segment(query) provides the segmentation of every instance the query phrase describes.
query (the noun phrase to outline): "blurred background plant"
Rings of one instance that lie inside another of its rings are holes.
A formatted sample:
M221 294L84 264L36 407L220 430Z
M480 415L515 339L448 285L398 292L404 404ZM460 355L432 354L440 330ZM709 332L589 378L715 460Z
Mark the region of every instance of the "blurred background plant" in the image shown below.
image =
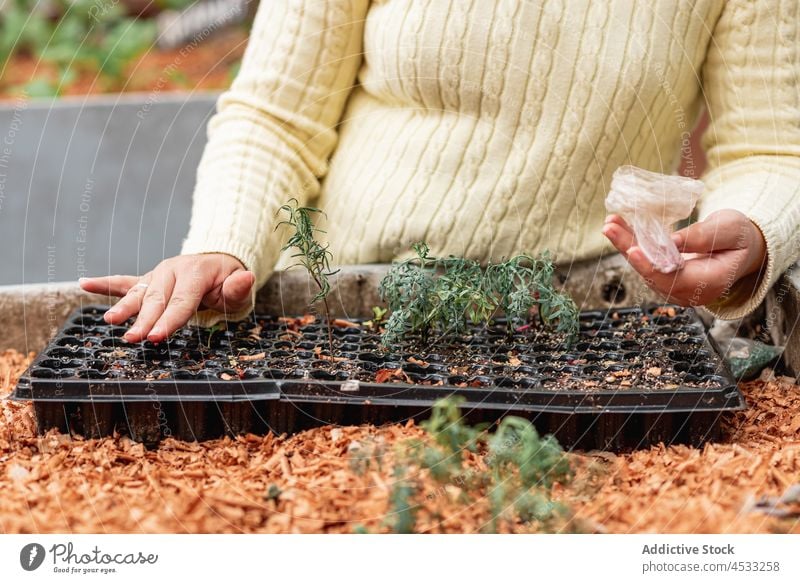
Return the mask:
M160 14L170 12L169 26L173 30L180 27L179 11L198 5L211 5L208 0L0 0L0 54L3 64L0 74L0 91L7 94L23 93L29 97L49 97L78 93L100 93L125 90L148 90L147 83L131 83L131 70L145 56L153 61L150 67L141 67L145 76L148 70L163 70L164 83L175 89L196 86L195 79L207 77L210 71L221 64L223 69L208 89L222 89L229 83L243 51L247 28L240 26L234 42L227 42L225 49L206 54L202 51L195 51L184 60L185 53L174 52L163 58L168 51L161 51L155 46L160 32L157 18ZM220 14L219 1L246 7L251 3L244 0L217 0L216 15ZM203 44L218 42L217 29L211 23L215 35L205 34L202 40ZM197 68L198 61L206 59L202 67Z
M398 444L392 486L389 498L390 507L384 526L393 532L400 534L419 532L419 516L439 521L454 508L485 508L486 520L483 530L492 533L523 529L541 532L559 532L564 530L573 518L571 508L553 497L553 486L570 484L574 477L569 455L564 451L553 436L540 436L529 420L508 415L492 428L485 425L469 425L461 415L462 398L446 397L433 406L430 418L421 424L426 433L424 439L413 438ZM429 475L440 487L433 491L421 489L423 473ZM376 457L382 456L384 451L376 451Z

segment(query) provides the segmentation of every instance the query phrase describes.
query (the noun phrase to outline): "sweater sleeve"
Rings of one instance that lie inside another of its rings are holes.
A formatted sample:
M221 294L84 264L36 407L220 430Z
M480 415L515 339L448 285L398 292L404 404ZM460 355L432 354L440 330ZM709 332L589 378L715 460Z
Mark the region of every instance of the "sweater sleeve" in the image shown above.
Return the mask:
M296 198L302 204L317 194L337 139L336 126L340 119L361 62L363 29L368 0L269 0L260 3L240 71L230 89L219 97L216 113L208 123L208 141L198 168L189 232L183 243L181 254L221 252L236 257L257 276L254 293L270 276L279 255L281 243L275 231L277 209L290 198ZM225 315L208 310L198 312L195 323L208 326L224 318L240 319L253 308Z
M800 240L800 2L796 0L728 0L715 27L703 69L703 85L711 122L703 141L709 161L709 170L703 178L708 190L700 201L699 218L703 219L716 210L728 208L742 212L760 229L766 242L768 259L765 271L735 283L727 295L707 307L720 318L729 319L743 317L756 308L783 271L799 258Z

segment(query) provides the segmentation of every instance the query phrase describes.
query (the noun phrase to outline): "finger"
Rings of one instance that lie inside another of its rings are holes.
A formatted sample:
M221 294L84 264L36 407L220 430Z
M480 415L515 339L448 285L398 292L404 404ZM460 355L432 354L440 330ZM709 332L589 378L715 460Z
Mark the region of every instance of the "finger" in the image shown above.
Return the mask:
M142 305L137 318L133 325L123 337L127 342L138 342L146 338L155 323L162 315L172 294L175 284L175 273L170 269L161 270L157 268L144 295Z
M627 258L632 267L642 276L656 283L656 281L662 279L666 275L656 270L654 266L646 256L640 247L634 246L629 249ZM670 281L675 277L669 277Z
M202 306L211 309L222 312L228 311L228 312L243 308L249 301L249 296L250 290L255 282L255 276L249 271L234 271L223 280L222 284L215 287L208 292L204 297L202 301Z
M644 279L646 283L650 288L663 294L668 295L672 293L676 287L680 271L665 274L657 270L651 261L649 260L640 247L636 246L630 248L627 258L629 263Z
M123 323L139 312L148 284L151 278L151 273L148 273L130 287L120 301L119 301L104 314L104 320L110 324L118 325Z
M634 234L617 224L615 223L606 223L602 230L603 234L608 238L618 251L624 255L627 255L628 251L635 243L635 239Z
M140 278L136 276L116 275L112 276L85 278L79 278L79 286L86 292L120 297L125 295L132 286L139 282Z
M687 277L683 271L674 272L669 274L664 274L656 270L652 263L648 260L641 248L635 246L630 249L627 259L630 264L643 278L647 286L663 296L668 301L682 305L688 305L686 301L683 299L682 288L686 282L682 279Z
M224 303L223 309L229 312L238 310L244 308L250 303L251 291L255 281L255 277L253 273L249 271L238 271L227 277L223 283L222 290L222 299Z
M748 229L749 225L737 222L726 222L717 220L712 217L704 221L699 222L673 233L672 238L679 250L685 253L700 253L705 254L717 251L742 248L745 243L748 232L744 229Z
M147 339L154 343L161 342L188 322L195 314L201 302L202 297L195 282L190 278L182 277L176 281L172 294L163 313L157 320L147 335Z
M628 231L632 233L632 229L625 219L621 216L616 214L609 214L605 220L605 224L616 224Z

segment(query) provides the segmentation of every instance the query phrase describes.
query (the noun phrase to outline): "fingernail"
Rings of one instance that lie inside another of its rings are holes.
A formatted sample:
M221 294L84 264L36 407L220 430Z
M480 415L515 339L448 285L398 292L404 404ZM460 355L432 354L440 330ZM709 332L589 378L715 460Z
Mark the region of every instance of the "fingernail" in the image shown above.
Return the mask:
M85 281L89 279L86 277L79 277L78 282L80 283Z
M609 226L605 226L602 230L602 232L606 237L611 238L612 238L613 230L614 229Z
M131 338L135 337L140 335L140 328L136 327L133 327L127 331L123 336L124 340L131 341Z
M609 215L605 217L604 223L606 224L610 223L612 219L612 215Z

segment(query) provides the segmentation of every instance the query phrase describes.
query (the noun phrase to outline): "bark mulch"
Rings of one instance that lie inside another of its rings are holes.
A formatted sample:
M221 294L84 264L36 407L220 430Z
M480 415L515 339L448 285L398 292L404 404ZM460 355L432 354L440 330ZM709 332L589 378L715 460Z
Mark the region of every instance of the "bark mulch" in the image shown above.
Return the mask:
M37 438L31 406L0 399L0 531L5 533L82 532L352 532L362 526L372 532L387 531L386 520L391 518L395 444L411 437L423 437L425 432L411 423L404 425L317 428L289 437L247 435L196 444L169 439L151 451L123 436L89 441L52 432ZM570 486L555 486L554 496L572 508L572 518L556 526L556 530L599 532L800 532L800 500L777 499L800 479L800 387L781 379L747 383L742 386L751 408L729 418L726 441L698 449L682 446L658 447L618 456L600 451L571 455L576 474ZM423 471L411 476L420 489L417 530L428 532L478 532L489 522L489 506L485 496L465 505L458 483L441 485ZM7 395L33 355L7 351L0 354L0 397ZM482 471L485 467L479 454L464 455L465 471ZM534 527L505 523L501 530L528 531Z

